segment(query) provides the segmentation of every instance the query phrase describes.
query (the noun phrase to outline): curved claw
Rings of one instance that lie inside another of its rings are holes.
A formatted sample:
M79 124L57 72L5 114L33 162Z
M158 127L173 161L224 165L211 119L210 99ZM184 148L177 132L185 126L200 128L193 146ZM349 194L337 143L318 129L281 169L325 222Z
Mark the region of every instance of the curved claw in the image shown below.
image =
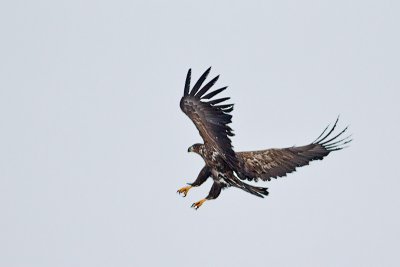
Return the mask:
M208 199L203 199L199 201L192 204L191 207L197 210L201 205L202 207L202 204Z
M186 197L188 193L188 191L193 187L190 185L188 186L186 186L179 189L177 191L178 194L183 194L183 197Z

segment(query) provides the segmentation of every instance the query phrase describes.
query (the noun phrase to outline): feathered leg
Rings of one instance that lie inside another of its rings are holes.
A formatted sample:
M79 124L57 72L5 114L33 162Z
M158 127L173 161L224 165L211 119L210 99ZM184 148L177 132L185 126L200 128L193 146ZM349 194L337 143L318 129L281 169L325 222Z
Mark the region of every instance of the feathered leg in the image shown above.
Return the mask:
M189 190L193 187L197 187L201 185L210 177L211 173L210 169L206 166L204 166L202 170L200 172L196 180L192 183L188 183L188 186L183 187L176 191L180 194L182 193L185 198Z
M206 200L210 200L215 199L220 195L221 191L224 186L220 183L216 182L214 182L207 197L197 202L193 203L191 207L195 208L197 210Z

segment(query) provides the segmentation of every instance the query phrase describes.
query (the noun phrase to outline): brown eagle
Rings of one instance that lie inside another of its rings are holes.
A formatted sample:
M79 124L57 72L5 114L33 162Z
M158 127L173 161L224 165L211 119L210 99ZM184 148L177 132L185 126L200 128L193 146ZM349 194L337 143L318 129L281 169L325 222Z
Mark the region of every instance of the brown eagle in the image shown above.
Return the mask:
M341 139L337 138L346 131L347 127L336 135L330 137L337 126L338 118L329 131L329 125L316 140L310 144L304 146L279 149L270 149L246 152L234 152L230 138L233 134L233 130L229 127L232 117L233 104L225 104L229 97L219 98L213 98L228 87L223 87L210 92L211 87L218 81L218 75L202 87L210 71L211 67L203 73L191 90L190 88L191 76L191 68L187 73L183 96L180 102L180 108L193 122L197 128L205 144L195 144L188 148L188 152L195 152L203 158L205 164L195 181L176 191L185 197L191 188L201 186L210 176L214 182L207 197L192 204L193 208L197 209L207 200L217 199L222 189L233 186L259 197L268 196L268 188L252 186L242 180L255 181L261 180L269 181L273 178L281 177L296 170L296 167L308 165L310 161L321 160L331 152L343 149L351 140L351 135Z

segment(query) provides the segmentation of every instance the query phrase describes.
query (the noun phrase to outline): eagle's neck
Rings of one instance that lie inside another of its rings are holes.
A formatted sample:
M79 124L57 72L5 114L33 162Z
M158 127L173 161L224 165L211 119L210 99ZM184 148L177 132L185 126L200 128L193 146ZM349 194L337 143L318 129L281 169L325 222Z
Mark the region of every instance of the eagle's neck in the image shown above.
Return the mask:
M210 164L219 160L220 158L219 153L212 147L206 147L206 145L201 145L198 150L198 154L205 160L206 164Z
M202 144L198 146L198 150L197 152L200 156L204 158L205 156L205 146L206 145Z

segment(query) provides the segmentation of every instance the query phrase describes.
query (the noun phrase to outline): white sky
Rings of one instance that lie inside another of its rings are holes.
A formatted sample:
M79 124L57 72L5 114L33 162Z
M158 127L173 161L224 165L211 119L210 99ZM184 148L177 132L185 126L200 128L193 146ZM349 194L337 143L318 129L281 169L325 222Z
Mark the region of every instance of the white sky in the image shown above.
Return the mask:
M16 1L0 2L0 266L347 266L399 266L400 211L398 161L400 61L399 1L296 1L292 0L274 1L174 1L81 1ZM206 202L197 212L189 208L191 204L207 195L211 181L191 191L186 198L179 197L175 190L195 179L203 164L201 157L186 152L189 146L201 140L193 125L178 108L187 69L192 66L195 79L209 66L213 66L212 75L222 74L217 86L230 86L226 93L236 105L232 125L236 134L232 141L237 151L306 144L316 138L327 124L341 114L341 127L349 124L355 140L349 149L331 154L324 160L300 169L290 176L261 185L269 187L270 197L260 199L236 189L225 190L217 200Z

